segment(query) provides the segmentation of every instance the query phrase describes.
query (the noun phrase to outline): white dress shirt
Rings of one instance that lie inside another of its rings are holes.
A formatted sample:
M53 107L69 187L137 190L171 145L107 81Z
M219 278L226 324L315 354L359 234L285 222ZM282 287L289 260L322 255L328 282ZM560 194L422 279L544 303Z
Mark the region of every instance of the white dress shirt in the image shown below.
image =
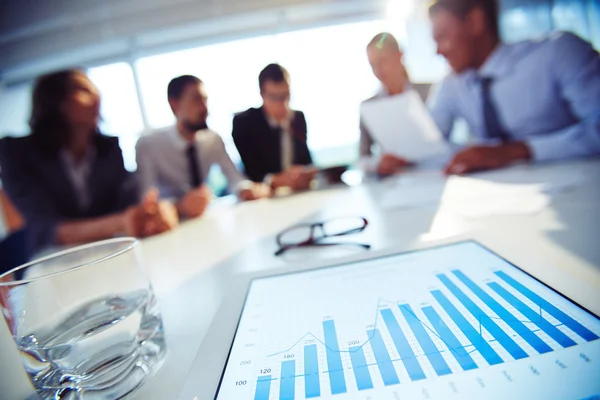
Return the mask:
M280 122L276 121L273 117L265 113L266 120L272 129L281 129L281 170L285 171L293 166L294 150L294 145L292 137L291 122L295 114L294 110L290 112L287 118ZM267 174L264 180L264 184L271 185L274 174Z
M89 176L91 172L93 164L96 158L96 151L94 147L90 147L86 152L83 158L78 161L74 159L70 152L63 148L58 155L74 190L80 209L87 210L90 206L92 202L89 185Z
M152 187L158 188L161 198L171 198L180 199L191 189L190 180L191 180L186 150L190 144L179 133L176 127L170 127L140 138L136 146L137 173L142 194ZM206 183L211 167L217 164L227 179L230 190L235 193L248 187L251 183L239 173L226 151L222 138L215 132L209 129L196 132L195 142L200 168L200 177Z
M281 129L281 160L282 164L281 167L283 172L293 165L293 159L294 151L291 127L291 122L294 116L294 111L291 110L287 118L280 122L276 121L273 117L265 113L265 116L269 125L273 129Z

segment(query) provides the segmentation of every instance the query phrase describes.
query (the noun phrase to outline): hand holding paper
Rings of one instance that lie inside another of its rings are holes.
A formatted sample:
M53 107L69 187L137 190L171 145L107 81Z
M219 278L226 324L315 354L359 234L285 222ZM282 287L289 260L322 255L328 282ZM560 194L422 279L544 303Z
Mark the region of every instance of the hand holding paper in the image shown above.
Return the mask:
M416 92L411 90L402 94L368 101L361 105L361 115L363 122L375 140L380 146L383 154L392 154L413 162L427 161L437 157L447 157L451 150L435 124L428 111Z

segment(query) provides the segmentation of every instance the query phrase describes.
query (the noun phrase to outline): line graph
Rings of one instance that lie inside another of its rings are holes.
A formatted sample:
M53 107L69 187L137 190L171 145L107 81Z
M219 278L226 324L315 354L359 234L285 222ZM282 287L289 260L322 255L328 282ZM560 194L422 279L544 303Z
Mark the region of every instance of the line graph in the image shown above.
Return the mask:
M284 349L267 355L267 357L273 357L290 352L308 338L312 338L327 349L327 346L320 336L311 332L307 332L294 342L288 347ZM374 328L378 328L379 318L379 310L386 307L390 304L401 306L404 305L400 302L383 298L379 298L375 307L376 310L373 324L371 324ZM540 321L546 321L543 317L543 310L539 305L535 316L540 320L524 320L511 316L509 320L526 324L536 324ZM419 320L431 334L437 336L440 340L444 341L429 324L419 319ZM481 321L482 315L477 315L477 329L482 340L484 341ZM475 346L471 343L462 346L454 347L448 346L452 351ZM355 351L365 346L370 342L372 336L368 336L367 340L358 346ZM501 320L503 319L495 315L484 314L486 318ZM354 352L352 350L334 350L344 353ZM529 331L532 333L540 332L540 328ZM550 325L555 328L563 325L563 324ZM409 312L414 314L411 308ZM488 341L495 341L494 338ZM546 329L549 326L544 325Z
M393 398L390 391L402 398L419 398L421 390L433 388L445 398L474 385L485 392L471 398L493 398L498 393L487 391L488 384L516 394L532 389L522 385L530 379L520 379L523 374L542 375L553 382L568 379L578 383L576 388L584 397L600 391L586 382L595 382L591 377L600 375L600 339L600 320L495 256L473 244L462 245L408 256L404 262L400 256L379 262L365 261L365 268L344 272L343 268L287 275L254 283L246 300L247 308L242 316L217 400L251 398L255 400L324 399L356 399L363 390L366 397L381 399ZM537 385L535 395L550 398L561 391L548 385Z
M346 393L345 369L353 370L358 390L365 390L373 387L368 367L377 367L386 386L400 383L392 364L403 363L412 381L427 379L420 364L427 359L439 376L453 374L452 370L441 354L449 353L453 356L464 371L480 368L471 355L479 352L490 366L506 362L491 345L499 342L515 360L532 356L514 341L517 336L530 344L540 355L555 350L538 335L544 332L565 347L576 345L575 341L559 329L565 326L564 322L551 323L544 316L545 309L540 304L534 310L496 281L487 282L481 287L460 270L452 270L451 274L471 292L466 292L446 274L435 274L444 289L438 288L430 290L430 294L435 301L436 307L430 304L419 306L427 320L417 315L411 306L404 302L381 298L377 299L372 324L366 328L366 340L356 345L341 349L336 338L334 319L323 320L323 336L308 331L286 348L269 354L267 358L273 358L292 352L298 347L304 346L308 339L315 340L312 346L321 345L327 355L327 363L330 367L315 371L314 367L307 374L295 373L280 376L279 380L303 378L320 374L328 374L333 394ZM414 352L397 320L399 318L391 311L396 306L419 343L421 352ZM392 359L381 338L380 329L387 329L400 356ZM461 343L440 315L444 311L467 339L469 343ZM495 293L529 319L523 319L516 316L486 291L485 287ZM352 366L343 369L340 354L349 354ZM367 347L372 348L376 362L367 362L364 354ZM475 303L474 298L478 298L487 305L493 314L486 313ZM516 332L510 335L499 325L500 320ZM455 305L462 304L472 315L464 315ZM317 393L314 380L310 389L313 395ZM436 337L443 347L437 346L431 339ZM468 321L470 317L476 320L475 325ZM573 325L578 332L582 329Z

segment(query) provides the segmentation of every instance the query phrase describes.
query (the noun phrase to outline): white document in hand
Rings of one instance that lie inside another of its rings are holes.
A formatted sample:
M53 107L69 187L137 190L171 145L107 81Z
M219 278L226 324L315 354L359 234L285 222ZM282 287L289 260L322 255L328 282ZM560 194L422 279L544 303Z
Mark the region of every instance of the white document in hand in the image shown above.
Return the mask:
M384 153L394 154L415 162L430 160L437 157L448 157L451 151L450 147L445 140L416 91L410 90L402 94L375 99L362 103L361 108L362 121Z

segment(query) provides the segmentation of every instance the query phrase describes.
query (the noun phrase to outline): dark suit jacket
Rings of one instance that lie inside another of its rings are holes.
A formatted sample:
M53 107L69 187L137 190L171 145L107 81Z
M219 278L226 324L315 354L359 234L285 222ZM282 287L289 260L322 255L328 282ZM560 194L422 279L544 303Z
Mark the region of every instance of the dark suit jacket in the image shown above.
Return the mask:
M281 145L280 132L270 127L262 108L251 108L246 111L235 116L233 122L233 129L232 136L245 168L245 172L249 179L255 182L262 182L267 174L277 173L281 172ZM307 128L304 114L297 110L291 123L293 142L293 165L309 165L313 163L307 144Z
M138 202L138 190L133 176L124 167L122 155L117 138L97 134L93 142L96 149L96 156L91 169L89 179L89 187L91 198L91 205L86 209L81 209L78 204L75 191L60 159L59 154L40 147L31 136L19 138L8 137L0 140L0 175L5 191L26 220L31 247L38 250L54 242L56 227L60 222L88 218L98 217L121 211Z
M4 273L28 262L31 255L31 249L29 248L28 237L28 231L25 229L21 229L0 240L0 274ZM22 275L18 275L16 279L20 279Z

